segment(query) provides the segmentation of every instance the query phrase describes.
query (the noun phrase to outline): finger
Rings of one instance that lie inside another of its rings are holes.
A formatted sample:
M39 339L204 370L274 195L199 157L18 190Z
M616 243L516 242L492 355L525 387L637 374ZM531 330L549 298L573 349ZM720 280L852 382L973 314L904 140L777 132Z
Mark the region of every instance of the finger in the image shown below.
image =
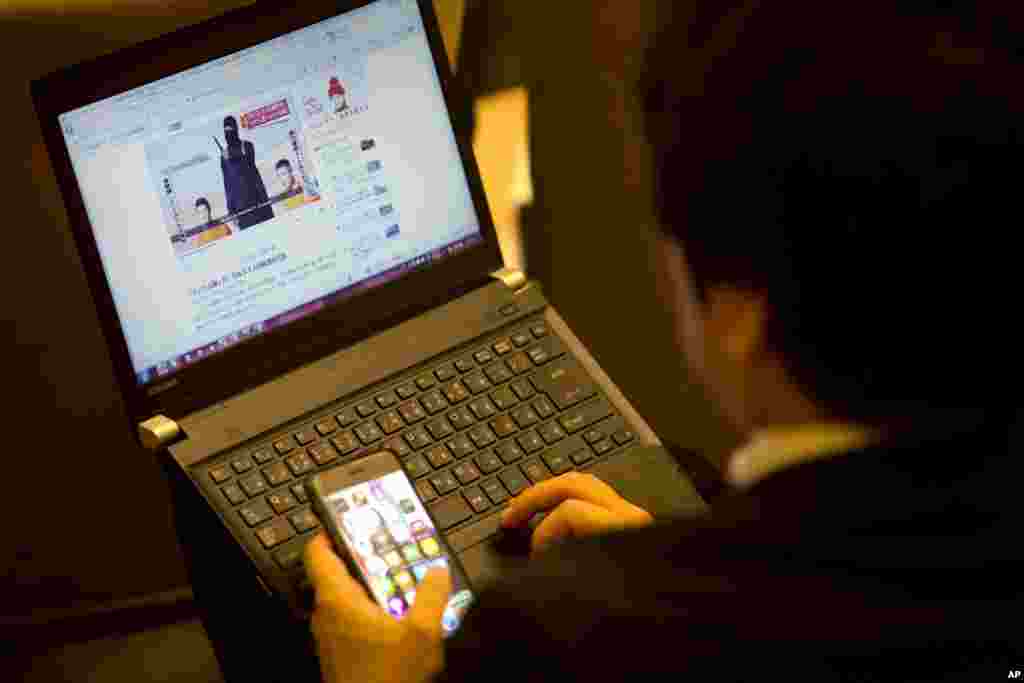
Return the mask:
M441 631L441 621L451 593L451 577L447 570L435 568L431 570L417 586L414 603L407 617L410 622L423 632L435 636L439 636Z
M369 600L365 590L350 574L344 562L338 557L326 535L321 533L307 544L304 550L304 562L308 576L316 591L316 599L318 603L331 601L346 604L358 605Z
M530 548L533 553L540 552L559 542L568 538L592 535L620 526L617 515L598 505L578 500L567 500L552 511L534 531Z
M502 526L513 527L525 524L535 513L545 511L571 499L579 500L610 509L616 509L625 502L614 489L593 475L573 472L541 483L531 487L512 500L502 517Z

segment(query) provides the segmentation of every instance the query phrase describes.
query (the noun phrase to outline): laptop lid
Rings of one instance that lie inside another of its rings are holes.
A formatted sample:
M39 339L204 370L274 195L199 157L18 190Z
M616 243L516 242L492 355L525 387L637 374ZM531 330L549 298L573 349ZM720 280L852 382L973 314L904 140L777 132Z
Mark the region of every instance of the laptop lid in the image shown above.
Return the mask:
M502 262L469 139L452 121L453 83L431 0L382 0L342 3L308 0L299 5L257 4L35 81L32 88L43 131L131 418L137 421L158 413L176 418L261 383L437 305L482 283Z

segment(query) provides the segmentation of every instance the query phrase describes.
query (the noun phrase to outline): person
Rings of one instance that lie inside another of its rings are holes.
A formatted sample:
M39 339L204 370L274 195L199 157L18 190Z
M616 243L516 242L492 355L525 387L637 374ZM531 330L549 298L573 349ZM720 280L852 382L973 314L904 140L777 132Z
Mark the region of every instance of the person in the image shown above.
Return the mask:
M236 118L228 115L223 121L226 146L221 146L219 140L215 139L220 150L222 172L229 214L233 215L242 212L235 220L239 229L244 230L274 217L273 211L268 203L268 197L264 182L256 165L254 144L250 141L240 139Z
M302 192L302 185L295 176L289 160L283 158L278 161L275 166L275 170L282 189L282 194L287 193Z
M312 627L325 680L423 681L484 679L512 666L533 680L753 680L989 680L1024 668L1020 621L1024 556L1017 540L1024 516L1017 502L1020 361L998 332L1015 310L1014 251L1003 244L998 226L1014 205L1024 125L1019 54L1021 14L1009 4L957 3L747 3L668 20L648 52L646 126L654 154L654 191L663 227L660 267L679 348L718 406L747 438L725 467L729 487L700 519L656 520L591 475L575 473L543 482L515 497L503 513L503 526L520 529L537 512L549 513L533 532L529 568L478 588L478 599L457 635L442 644L439 622L451 584L444 572L430 572L417 588L415 604L401 622L386 615L347 572L322 535L306 546L305 563L317 595Z
M212 214L212 210L208 200L204 197L200 197L196 200L194 208L200 218L199 226L211 227L213 223Z

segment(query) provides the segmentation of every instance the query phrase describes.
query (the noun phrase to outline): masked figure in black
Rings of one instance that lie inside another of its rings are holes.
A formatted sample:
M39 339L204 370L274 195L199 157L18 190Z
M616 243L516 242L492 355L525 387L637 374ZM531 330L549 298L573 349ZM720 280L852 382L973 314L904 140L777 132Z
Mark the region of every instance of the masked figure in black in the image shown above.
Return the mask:
M234 214L267 202L268 196L264 183L256 166L253 142L243 140L239 137L237 120L232 116L228 116L223 121L226 143L226 148L217 143L221 150L221 164L229 214ZM237 218L238 227L242 230L270 219L274 216L272 208L267 205L244 213Z

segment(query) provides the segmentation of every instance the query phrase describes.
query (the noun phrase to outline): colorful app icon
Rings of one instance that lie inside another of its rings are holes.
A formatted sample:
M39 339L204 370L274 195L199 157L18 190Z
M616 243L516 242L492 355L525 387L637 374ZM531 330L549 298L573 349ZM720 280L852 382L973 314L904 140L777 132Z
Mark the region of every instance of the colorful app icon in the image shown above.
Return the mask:
M414 544L409 543L402 547L402 552L407 562L411 563L419 560L423 557L418 547Z
M408 590L415 584L412 575L407 571L400 571L395 576L395 582L401 590Z
M385 562L387 563L389 567L395 568L401 566L403 562L401 555L396 551L392 551L387 553L384 557Z
M388 599L388 610L394 617L400 617L404 615L407 610L407 606L402 597L398 596Z
M353 505L356 507L360 507L364 506L368 504L368 498L365 494L360 492L357 492L352 495Z
M416 507L414 503L411 499L402 499L399 503L400 508L404 514L414 514L416 511Z
M405 601L410 608L413 606L415 598L416 592L415 590L410 590L404 594Z
M424 554L429 557L435 557L441 554L441 550L439 545L435 538L427 538L420 541L420 546Z
M413 567L412 570L417 582L422 581L425 576L429 570L430 565L419 564Z
M413 537L419 539L431 535L433 531L421 520L415 520L410 525Z
M371 579L374 594L383 595L388 597L392 595L396 592L395 587L391 580L384 576L376 576Z

